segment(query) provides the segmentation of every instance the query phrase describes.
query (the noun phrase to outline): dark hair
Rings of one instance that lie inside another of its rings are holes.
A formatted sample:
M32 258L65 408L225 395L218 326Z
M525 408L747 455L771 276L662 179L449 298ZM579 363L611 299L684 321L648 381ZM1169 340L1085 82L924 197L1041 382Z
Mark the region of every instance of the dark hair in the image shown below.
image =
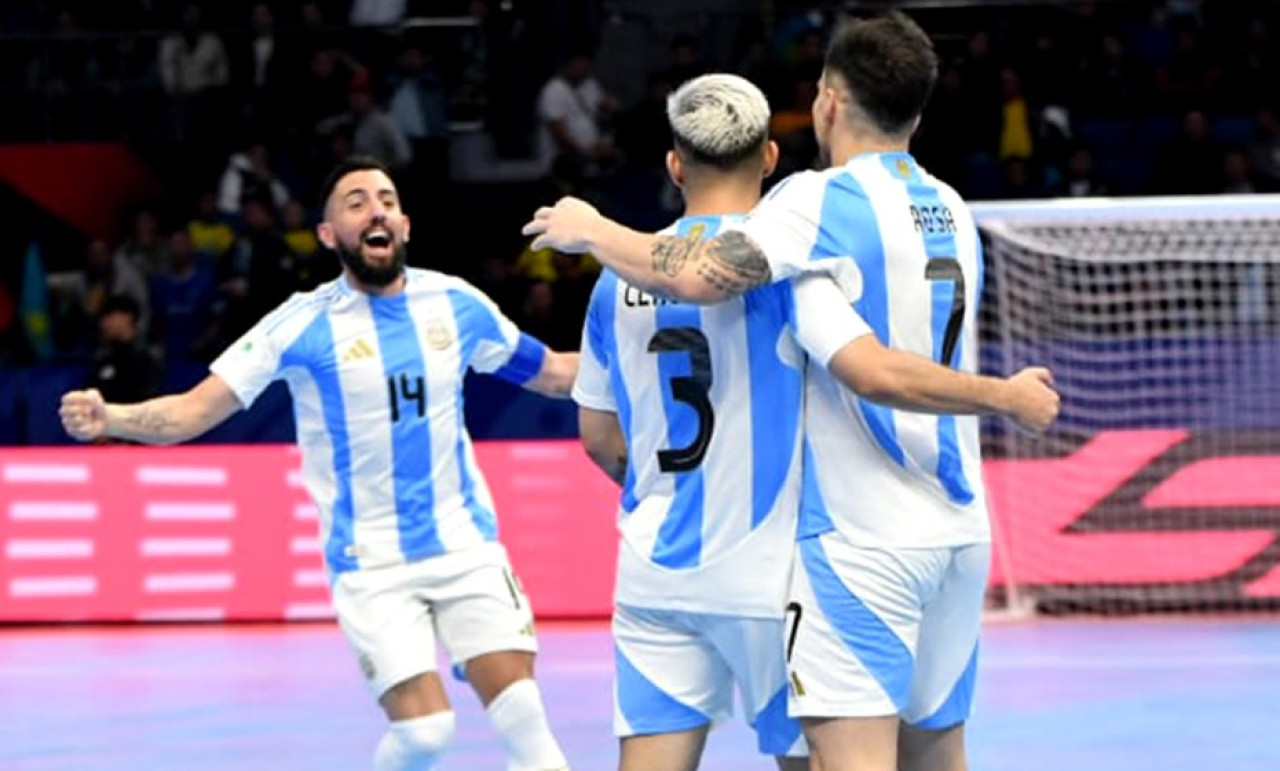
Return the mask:
M341 180L349 174L360 171L374 170L382 172L391 178L390 170L380 161L372 156L364 155L353 155L346 158L334 167L325 179L321 187L319 203L322 208L326 206L330 197Z
M103 303L99 312L99 318L104 317L113 313L123 313L130 316L135 322L140 318L141 312L139 303L129 295L116 294L107 298Z
M828 72L839 75L851 91L856 103L880 131L889 135L899 135L910 129L910 125L922 112L937 79L938 59L928 35L912 20L900 12L895 11L879 16L847 22L836 31L826 52L825 65Z

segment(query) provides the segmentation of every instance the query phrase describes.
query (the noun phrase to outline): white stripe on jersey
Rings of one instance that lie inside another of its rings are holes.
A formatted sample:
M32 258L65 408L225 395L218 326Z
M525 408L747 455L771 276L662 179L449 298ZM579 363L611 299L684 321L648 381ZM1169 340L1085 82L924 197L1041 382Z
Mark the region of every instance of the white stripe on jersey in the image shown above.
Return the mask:
M964 278L963 319L949 365L974 373L977 366L976 310L981 292L981 255L976 228L965 203L951 188L921 170L906 153L861 154L842 167L796 175L737 228L764 249L776 279L817 270L833 273L858 312L885 345L939 360L948 343L948 322L955 305L955 264ZM807 377L805 431L809 450L800 530L802 536L835 529L860 545L932 547L987 541L990 536L980 465L977 418L899 412L863 401L837 383L824 367L810 364Z

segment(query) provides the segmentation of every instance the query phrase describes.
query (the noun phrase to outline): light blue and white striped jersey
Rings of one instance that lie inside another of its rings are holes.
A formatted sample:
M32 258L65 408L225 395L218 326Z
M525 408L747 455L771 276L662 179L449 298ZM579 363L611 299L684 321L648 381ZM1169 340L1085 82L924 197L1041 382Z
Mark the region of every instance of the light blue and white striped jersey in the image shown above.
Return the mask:
M404 292L389 297L372 296L355 289L342 277L288 300L257 324L213 363L211 370L226 382L247 408L273 379L285 379L292 394L305 485L319 510L324 558L331 573L399 564L443 554L497 539L497 525L491 495L476 462L464 423L462 385L468 367L522 384L539 372L546 348L517 329L484 294L461 279L430 271L409 268Z
M621 536L615 601L629 606L776 618L783 607L793 548L798 505L803 356L789 330L794 306L788 284L764 287L726 303L704 307L671 302L630 287L606 269L597 282L587 311L580 366L572 397L583 407L616 413L625 436L629 460L620 508ZM686 217L667 231L698 238L714 236L724 217Z
M922 170L908 153L859 154L842 167L797 174L782 182L736 229L745 233L767 253L775 281L817 269L833 274L856 310L884 345L925 356L967 372L977 371L977 310L984 280L979 234L966 204L952 188ZM806 382L805 477L800 528L801 536L836 530L865 546L932 547L989 541L990 533L981 469L978 418L970 416L936 416L899 411L862 400L839 384L824 367L809 365Z

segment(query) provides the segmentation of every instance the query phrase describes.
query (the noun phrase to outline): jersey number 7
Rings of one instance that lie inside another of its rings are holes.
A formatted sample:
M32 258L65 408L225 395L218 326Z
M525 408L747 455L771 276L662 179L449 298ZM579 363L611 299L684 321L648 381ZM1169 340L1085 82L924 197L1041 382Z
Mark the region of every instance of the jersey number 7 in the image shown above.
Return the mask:
M966 286L964 274L959 261L951 257L933 257L926 262L925 277L927 281L954 281L951 309L942 335L943 343L939 362L945 366L951 366L953 354L959 337L966 307Z
M698 416L698 430L692 441L684 447L662 450L657 453L659 467L662 472L688 472L697 468L705 456L714 427L715 417L709 394L712 383L711 358L708 341L704 333L695 327L682 326L658 330L650 340L647 349L649 353L684 352L689 355L691 374L670 377L671 397L692 407Z

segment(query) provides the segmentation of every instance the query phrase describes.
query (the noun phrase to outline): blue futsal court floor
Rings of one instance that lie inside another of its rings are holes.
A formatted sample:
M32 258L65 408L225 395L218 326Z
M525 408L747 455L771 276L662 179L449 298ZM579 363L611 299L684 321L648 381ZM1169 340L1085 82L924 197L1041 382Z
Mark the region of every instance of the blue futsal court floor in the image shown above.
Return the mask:
M89 769L104 771L240 769L365 769L382 728L382 716L366 692L343 639L331 624L81 628L0 628L0 770ZM1280 769L1280 618L1043 620L987 628L979 677L978 714L970 726L971 767L977 771L1223 771ZM610 732L610 642L606 624L543 624L539 674L554 726L576 771L613 768L617 753ZM470 691L453 687L460 732L443 768L500 771L505 767L493 734ZM753 753L753 737L738 721L711 734L704 770L770 769L773 765Z

